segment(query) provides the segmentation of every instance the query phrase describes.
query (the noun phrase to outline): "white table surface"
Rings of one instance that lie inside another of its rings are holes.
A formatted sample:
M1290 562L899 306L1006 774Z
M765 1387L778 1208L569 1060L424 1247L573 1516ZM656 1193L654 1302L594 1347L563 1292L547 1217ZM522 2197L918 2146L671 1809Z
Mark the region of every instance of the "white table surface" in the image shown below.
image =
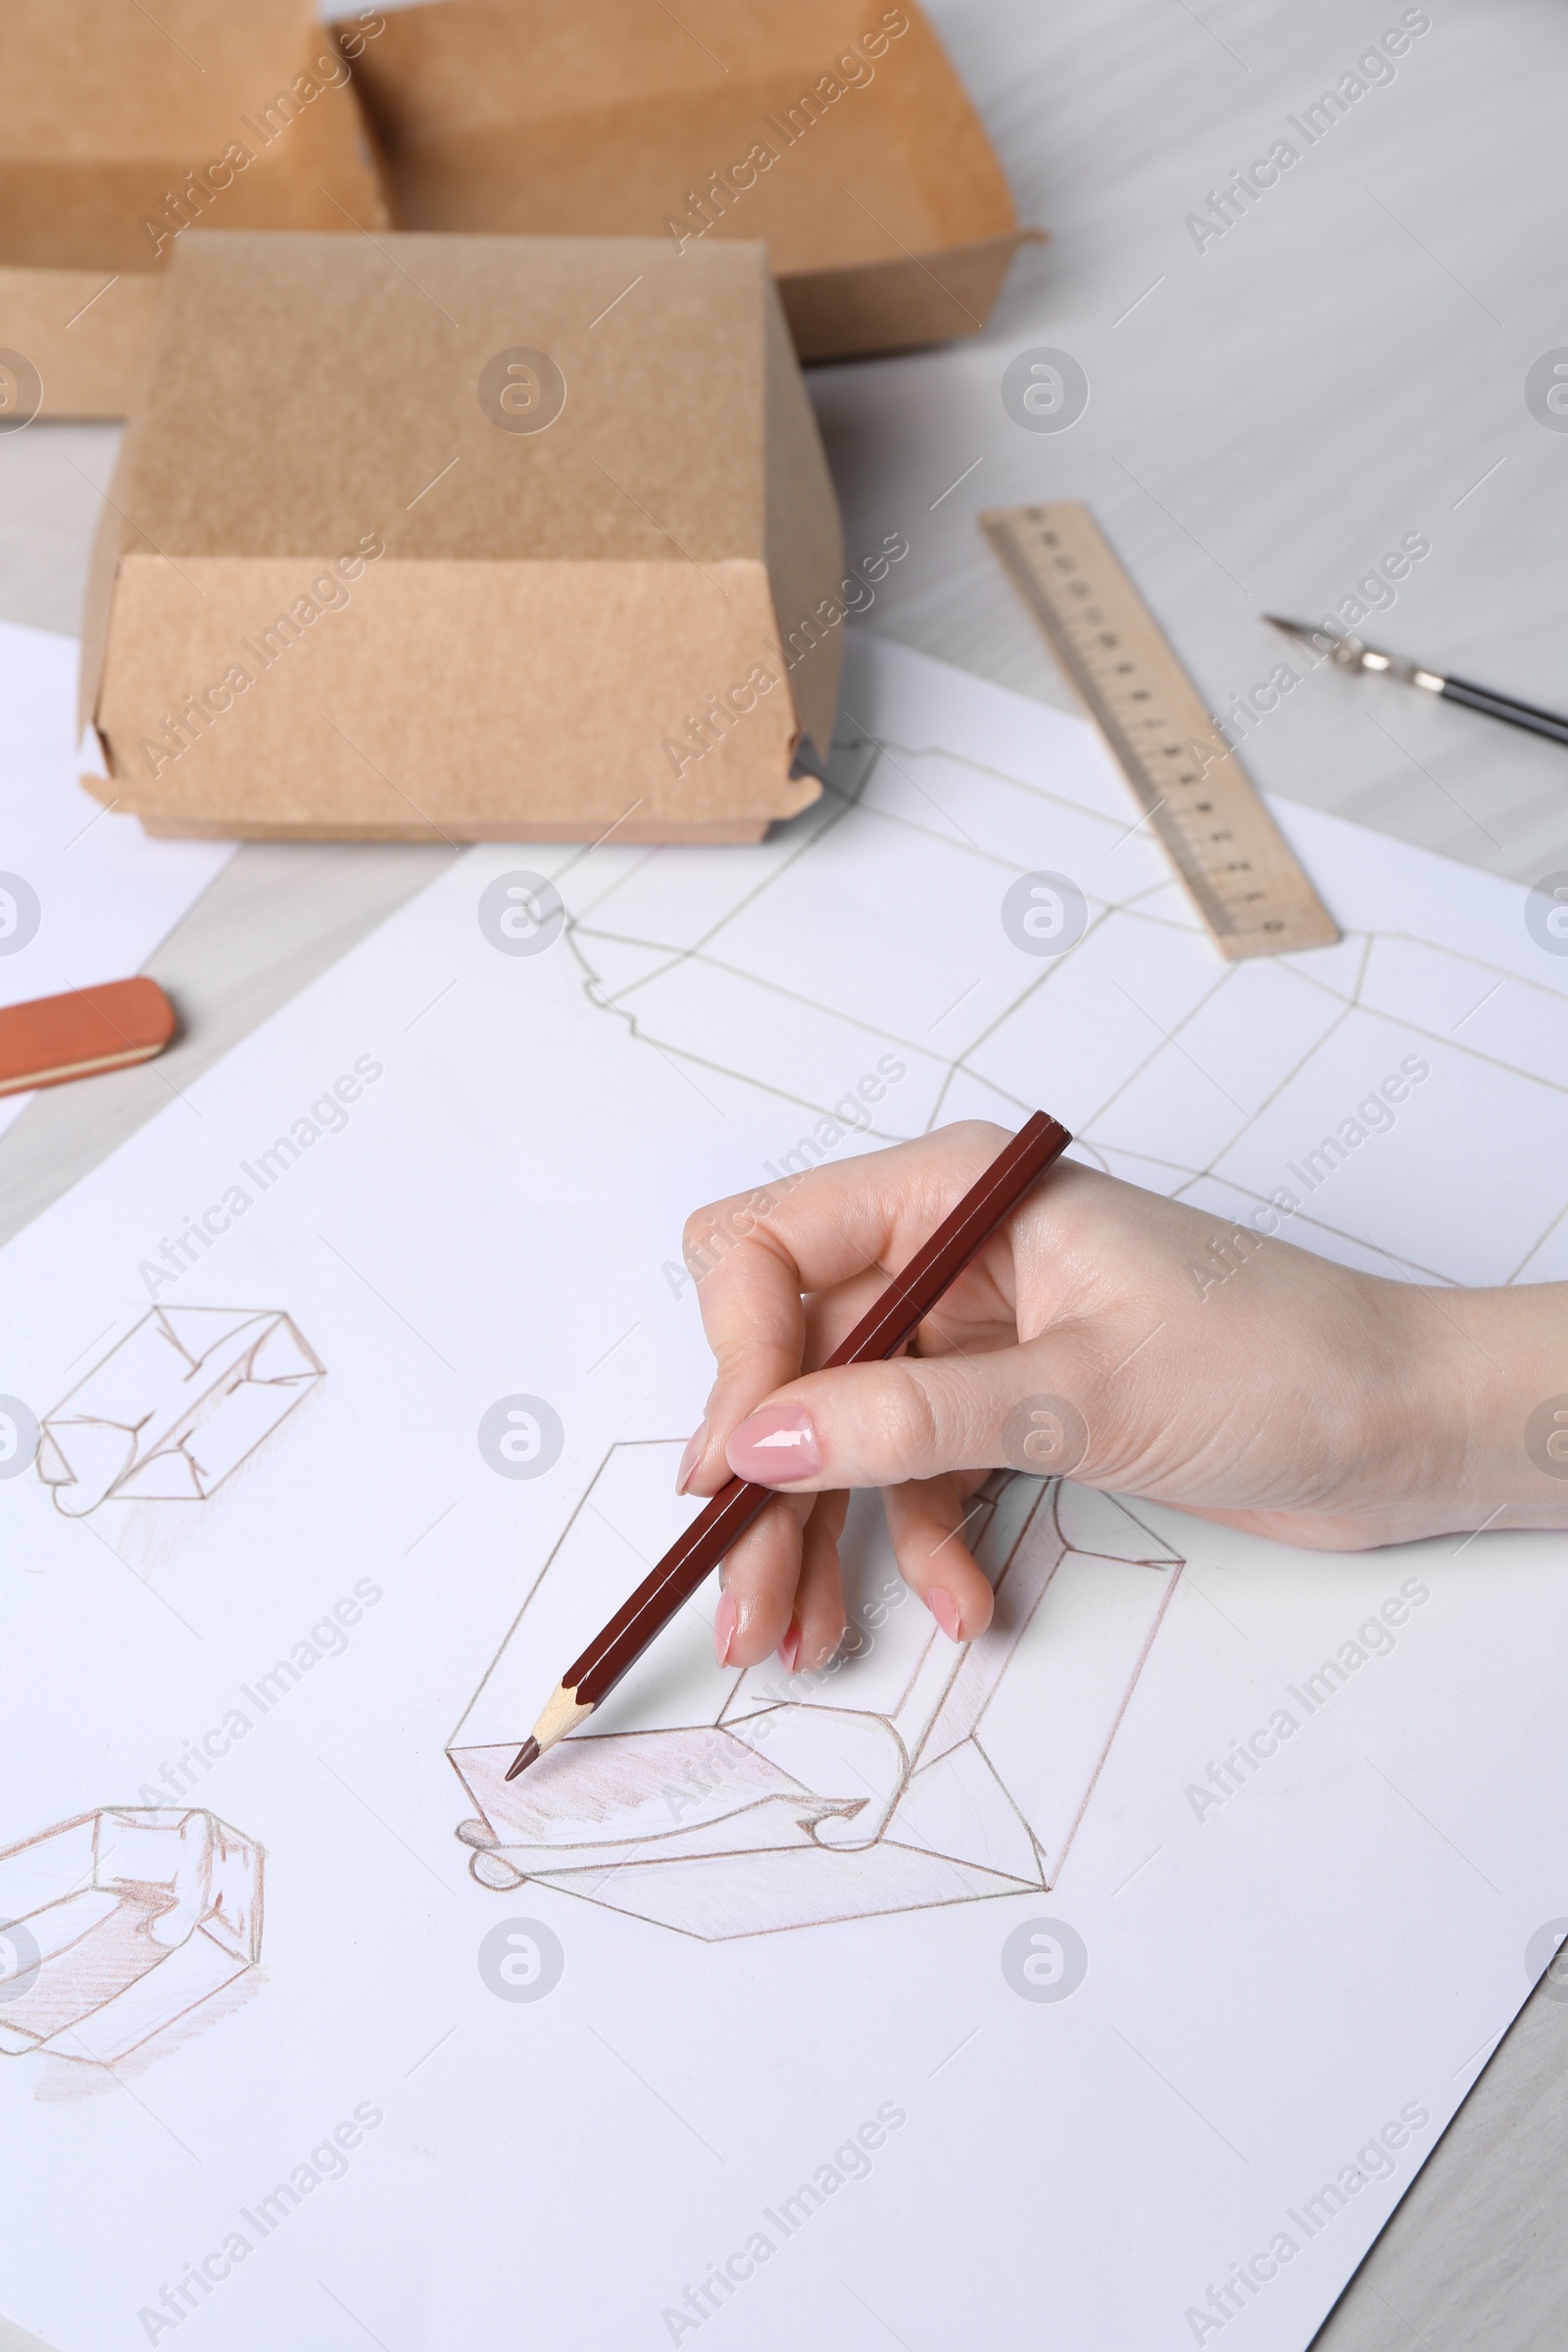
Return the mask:
M986 334L941 352L813 372L809 380L839 487L851 559L893 530L910 541L864 624L1054 704L1073 703L974 526L978 507L1071 496L1089 500L1214 708L1265 675L1282 649L1264 610L1318 616L1408 532L1432 544L1366 633L1429 663L1568 710L1568 435L1538 423L1523 397L1530 363L1568 340L1562 263L1568 197L1568 19L1552 0L1431 0L1431 28L1240 222L1200 253L1184 222L1233 171L1259 155L1404 12L1399 0L937 0L934 13L1002 150L1025 218L1050 227L1053 243L1023 254ZM1535 1995L1318 2339L1320 2352L1523 2352L1564 2340L1568 2000ZM179 1004L185 1034L162 1062L41 1097L0 1141L0 1240L16 1232L206 1066L444 866L445 848L246 847L149 965ZM1316 673L1250 737L1244 758L1259 783L1443 853L1526 881L1568 863L1568 751L1393 685ZM68 633L77 628L88 549L119 438L115 427L38 424L0 441L0 613ZM1090 377L1088 411L1064 433L1026 432L1003 409L999 383L1009 359L1036 345L1068 350ZM34 2343L0 2320L0 2352Z

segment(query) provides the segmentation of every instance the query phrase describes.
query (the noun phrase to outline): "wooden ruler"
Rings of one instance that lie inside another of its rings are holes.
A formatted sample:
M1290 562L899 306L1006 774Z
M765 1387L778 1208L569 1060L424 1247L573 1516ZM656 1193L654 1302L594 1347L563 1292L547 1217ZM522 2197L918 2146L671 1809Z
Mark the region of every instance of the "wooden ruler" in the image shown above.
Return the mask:
M1341 934L1088 508L1075 500L984 512L980 523L1124 771L1222 955L1232 959L1332 945Z

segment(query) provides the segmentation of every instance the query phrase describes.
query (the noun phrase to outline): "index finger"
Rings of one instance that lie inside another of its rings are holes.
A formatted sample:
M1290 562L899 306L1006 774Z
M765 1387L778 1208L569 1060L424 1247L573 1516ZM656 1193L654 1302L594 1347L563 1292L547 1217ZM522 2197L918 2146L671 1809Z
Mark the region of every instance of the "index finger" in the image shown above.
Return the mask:
M695 1492L710 1491L729 1476L722 1450L730 1430L773 1391L798 1377L803 1368L808 1327L805 1295L841 1291L855 1308L843 1316L846 1331L881 1286L878 1278L900 1270L996 1155L1004 1131L975 1121L844 1163L829 1164L699 1209L686 1223L682 1252L697 1281L700 1309L717 1368L707 1416L688 1448L681 1483Z

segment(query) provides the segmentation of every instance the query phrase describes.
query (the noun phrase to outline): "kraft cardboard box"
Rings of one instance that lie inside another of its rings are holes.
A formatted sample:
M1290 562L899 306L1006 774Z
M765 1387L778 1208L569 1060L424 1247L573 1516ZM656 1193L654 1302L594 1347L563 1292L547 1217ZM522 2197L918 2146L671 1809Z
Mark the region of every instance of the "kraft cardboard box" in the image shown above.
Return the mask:
M978 117L931 26L910 0L683 0L678 9L633 0L440 0L388 14L385 32L364 54L360 90L383 148L402 225L416 229L662 235L680 252L731 237L766 240L800 357L819 361L906 348L977 331L989 315L1016 246L1040 232L1019 228L1007 183Z
M305 0L161 0L149 11L132 0L4 0L0 10L0 358L10 417L122 416L148 344L163 273L187 230L210 225L331 228L386 226L391 220L351 85L356 64L383 21L371 13L346 21L335 39Z
M144 391L128 427L93 559L82 668L82 716L96 727L109 776L83 782L156 833L230 837L490 840L750 841L818 796L796 755L830 746L845 612L858 585L845 579L833 487L761 244L713 243L681 257L667 241L394 234L381 237L212 232L182 241L167 279Z

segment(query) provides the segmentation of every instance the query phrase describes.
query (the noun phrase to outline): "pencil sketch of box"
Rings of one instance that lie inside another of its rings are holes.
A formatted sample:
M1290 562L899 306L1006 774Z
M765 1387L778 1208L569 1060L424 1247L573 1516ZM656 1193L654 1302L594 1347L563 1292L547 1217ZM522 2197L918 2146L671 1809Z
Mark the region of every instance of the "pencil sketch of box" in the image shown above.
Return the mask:
M43 1419L36 1467L62 1514L81 1518L108 1500L206 1500L279 1424L322 1376L323 1368L289 1317L282 1311L172 1306L150 1311Z
M63 1823L0 1853L0 2053L38 2052L110 2066L205 2003L258 1964L261 1946L263 1856L261 1848L207 1811L172 1808L106 1809Z
M1090 1491L1003 1472L988 1483L967 1535L997 1592L993 1625L974 1643L955 1648L898 1578L875 1496L856 1497L842 1549L852 1633L843 1664L822 1674L786 1676L776 1662L739 1673L714 1667L710 1633L713 1589L681 1613L584 1728L509 1785L504 1772L561 1673L693 1512L672 1495L678 1446L626 1444L612 1447L450 1741L448 1753L478 1813L460 1827L477 1882L501 1891L533 1880L709 1940L1052 1887L1059 1874L1178 1580L1183 1561L1117 1501Z

